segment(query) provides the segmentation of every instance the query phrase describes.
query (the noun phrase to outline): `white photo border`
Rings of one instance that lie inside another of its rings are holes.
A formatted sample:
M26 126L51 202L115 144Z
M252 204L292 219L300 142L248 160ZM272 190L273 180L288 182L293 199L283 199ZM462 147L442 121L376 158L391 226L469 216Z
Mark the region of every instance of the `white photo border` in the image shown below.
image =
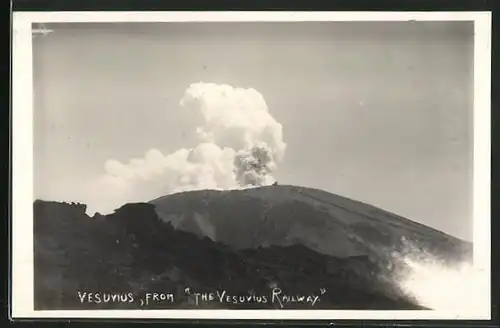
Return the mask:
M291 12L102 12L14 12L12 32L12 128L12 205L11 232L12 240L11 315L13 319L30 318L76 318L193 319L233 319L302 320L335 320L346 319L369 320L435 320L452 319L491 320L491 234L490 211L491 133L490 128L491 100L491 12ZM424 310L409 311L361 310L197 310L76 310L34 311L33 252L33 88L32 61L32 23L80 22L266 22L345 21L410 21L474 21L474 27L474 162L473 205L474 221L473 226L474 268L481 273L485 299L480 302L482 306L467 312Z

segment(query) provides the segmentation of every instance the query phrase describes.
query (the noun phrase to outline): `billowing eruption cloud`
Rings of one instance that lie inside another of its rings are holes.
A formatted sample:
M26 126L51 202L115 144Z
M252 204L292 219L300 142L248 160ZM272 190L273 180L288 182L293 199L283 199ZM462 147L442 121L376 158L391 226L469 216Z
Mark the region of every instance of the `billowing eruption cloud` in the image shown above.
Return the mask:
M252 186L267 185L275 182L271 175L271 174L276 168L276 163L274 160L272 151L264 142L251 148L240 151L236 154L234 161L236 180L240 186Z
M182 148L166 156L156 149L149 149L143 158L132 159L127 163L122 163L116 160L110 160L105 163L105 173L99 182L99 190L106 190L106 195L100 194L101 198L85 200L89 207L89 212L109 213L126 202L148 201L154 198L167 194L190 190L211 189L225 190L267 185L271 184L275 181L271 174L277 169L277 165L283 158L286 147L283 137L282 126L270 114L266 103L262 95L254 89L235 88L231 86L200 82L189 86L180 102L181 108L199 116L201 123L194 132L198 143L192 148Z

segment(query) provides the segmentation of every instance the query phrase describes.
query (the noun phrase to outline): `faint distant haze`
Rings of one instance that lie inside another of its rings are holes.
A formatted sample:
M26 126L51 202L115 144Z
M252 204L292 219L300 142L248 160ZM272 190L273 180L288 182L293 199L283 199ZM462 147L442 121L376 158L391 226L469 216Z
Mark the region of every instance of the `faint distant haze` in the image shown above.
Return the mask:
M280 183L314 187L369 203L468 240L472 240L472 132L473 88L473 22L306 22L302 23L171 23L45 24L54 33L33 39L35 108L35 198L78 200L91 191L106 197L106 191L89 189L88 182L104 172L104 163L111 158L126 162L131 158L140 157L151 147L167 153L192 145L187 131L193 129L193 118L178 105L184 91L191 83L202 81L227 84L242 88L252 87L262 94L272 115L282 124L287 152L275 175Z

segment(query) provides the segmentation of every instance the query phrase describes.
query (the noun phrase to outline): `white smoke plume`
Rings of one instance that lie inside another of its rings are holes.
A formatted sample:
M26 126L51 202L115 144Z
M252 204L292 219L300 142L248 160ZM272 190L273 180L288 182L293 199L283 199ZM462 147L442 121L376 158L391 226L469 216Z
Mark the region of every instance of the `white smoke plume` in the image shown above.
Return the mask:
M127 202L148 201L156 197L183 191L206 189L226 190L273 184L274 180L272 175L285 153L286 145L283 139L282 125L273 118L262 95L254 89L235 88L231 86L200 82L189 85L180 103L181 108L201 117L201 124L194 132L198 143L195 147L180 149L166 156L156 149L149 149L143 158L132 159L127 163L122 163L116 160L108 160L105 164L105 173L99 182L99 190L104 190L106 194L99 194L100 198L86 200L90 213L99 212L103 214L110 212Z

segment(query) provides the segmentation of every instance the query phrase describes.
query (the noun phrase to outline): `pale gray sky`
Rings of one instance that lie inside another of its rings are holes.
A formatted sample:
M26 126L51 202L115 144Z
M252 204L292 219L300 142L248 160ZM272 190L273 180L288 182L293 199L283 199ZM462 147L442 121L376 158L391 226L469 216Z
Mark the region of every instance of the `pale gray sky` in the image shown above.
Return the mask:
M77 194L80 185L104 172L103 163L111 157L126 162L133 157L140 157L153 146L166 154L183 147L193 146L183 137L183 131L191 129L189 113L180 110L179 101L188 85L198 81L222 83L240 87L253 87L263 95L273 116L283 125L287 152L276 174L279 182L318 188L372 204L465 239L472 240L472 121L473 99L473 22L309 22L305 23L170 23L46 24L54 33L34 38L35 142L35 197L46 199Z

